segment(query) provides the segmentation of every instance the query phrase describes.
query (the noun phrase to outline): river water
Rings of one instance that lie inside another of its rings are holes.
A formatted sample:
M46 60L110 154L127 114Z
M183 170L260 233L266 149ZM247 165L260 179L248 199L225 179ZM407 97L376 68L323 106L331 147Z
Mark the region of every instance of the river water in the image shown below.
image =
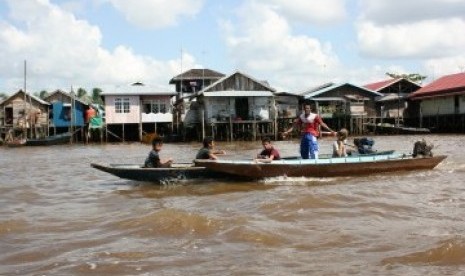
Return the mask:
M142 163L150 149L148 145L138 144L81 145L44 147L0 148L0 275L7 275L456 275L465 273L465 159L464 136L446 135L424 136L377 136L375 146L379 150L393 149L403 152L411 152L414 141L424 138L435 144L434 154L445 154L449 157L434 170L376 175L366 177L269 179L259 182L203 181L174 183L158 186L148 183L124 180L91 168L89 162L118 163ZM182 144L165 144L161 154L182 162L190 161L200 146L199 142ZM227 150L230 158L250 158L262 148L258 142L217 143L217 147ZM280 141L274 143L283 155L297 155L298 141ZM331 152L331 140L320 140L321 152Z

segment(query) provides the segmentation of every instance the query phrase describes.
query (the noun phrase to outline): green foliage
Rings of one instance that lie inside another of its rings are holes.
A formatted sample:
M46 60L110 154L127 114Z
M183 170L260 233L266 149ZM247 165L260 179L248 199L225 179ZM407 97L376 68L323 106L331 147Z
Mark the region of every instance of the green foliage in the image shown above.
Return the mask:
M0 92L0 101L6 99L8 96L6 93Z
M409 80L413 82L421 83L423 80L427 78L427 76L421 75L417 73L406 74L402 74L390 73L388 72L385 74L393 78L403 78Z
M102 89L98 88L93 88L92 93L92 102L98 104L103 104L103 101L101 97Z
M80 87L77 91L77 97L81 99L85 99L85 98L87 95L87 91L85 89L81 88Z
M46 90L42 90L41 92L40 90L39 97L42 99L44 99L49 96L49 94Z

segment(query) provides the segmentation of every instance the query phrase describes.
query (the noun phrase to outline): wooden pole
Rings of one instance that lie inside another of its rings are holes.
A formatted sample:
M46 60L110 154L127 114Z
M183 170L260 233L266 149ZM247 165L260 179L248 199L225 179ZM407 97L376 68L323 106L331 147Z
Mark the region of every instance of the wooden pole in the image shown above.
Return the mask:
M122 139L123 137L122 141L123 140L122 142L125 142L125 125L123 122L122 127Z
M202 141L205 137L205 123L204 110L202 107L201 112L201 120L202 136Z
M232 118L233 117L229 116L229 131L230 141L233 141L233 129Z

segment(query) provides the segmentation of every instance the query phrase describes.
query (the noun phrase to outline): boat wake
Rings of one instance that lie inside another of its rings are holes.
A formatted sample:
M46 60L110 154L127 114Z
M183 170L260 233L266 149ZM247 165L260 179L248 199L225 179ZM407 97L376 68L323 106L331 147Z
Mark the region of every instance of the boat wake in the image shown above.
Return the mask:
M260 182L266 185L277 185L288 186L286 185L295 186L310 186L308 185L315 186L322 185L335 184L339 182L342 177L326 177L322 178L316 177L296 177L281 176L277 177L273 177L265 178Z

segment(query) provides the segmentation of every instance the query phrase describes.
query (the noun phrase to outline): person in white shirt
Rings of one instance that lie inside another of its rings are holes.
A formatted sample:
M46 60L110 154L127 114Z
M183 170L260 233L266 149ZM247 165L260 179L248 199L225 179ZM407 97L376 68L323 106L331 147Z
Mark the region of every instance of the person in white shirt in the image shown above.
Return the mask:
M344 128L342 128L342 129L338 131L336 135L337 139L333 144L333 157L347 157L348 153L350 150L347 149L347 144L346 146L348 134L348 130Z

